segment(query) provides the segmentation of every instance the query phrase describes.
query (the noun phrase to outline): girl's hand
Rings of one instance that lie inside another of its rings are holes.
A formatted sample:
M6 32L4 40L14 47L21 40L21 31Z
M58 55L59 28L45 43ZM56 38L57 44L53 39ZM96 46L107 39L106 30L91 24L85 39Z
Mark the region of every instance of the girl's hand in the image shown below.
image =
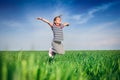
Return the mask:
M37 20L42 20L42 18L37 18Z
M65 26L69 26L69 23L64 23L63 25Z

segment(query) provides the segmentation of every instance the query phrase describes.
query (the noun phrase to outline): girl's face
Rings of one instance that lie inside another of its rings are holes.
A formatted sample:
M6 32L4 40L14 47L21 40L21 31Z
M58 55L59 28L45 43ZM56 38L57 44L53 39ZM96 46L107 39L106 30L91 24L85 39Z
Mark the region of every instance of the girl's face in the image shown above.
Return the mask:
M57 17L54 22L56 24L61 24L61 18Z

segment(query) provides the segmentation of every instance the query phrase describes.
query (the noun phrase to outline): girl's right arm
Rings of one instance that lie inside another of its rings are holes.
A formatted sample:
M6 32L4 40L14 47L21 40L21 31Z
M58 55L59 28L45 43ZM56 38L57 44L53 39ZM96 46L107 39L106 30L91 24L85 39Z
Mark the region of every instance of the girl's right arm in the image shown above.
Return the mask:
M53 25L52 23L47 20L43 18L37 18L37 20L40 20L50 25L51 28Z

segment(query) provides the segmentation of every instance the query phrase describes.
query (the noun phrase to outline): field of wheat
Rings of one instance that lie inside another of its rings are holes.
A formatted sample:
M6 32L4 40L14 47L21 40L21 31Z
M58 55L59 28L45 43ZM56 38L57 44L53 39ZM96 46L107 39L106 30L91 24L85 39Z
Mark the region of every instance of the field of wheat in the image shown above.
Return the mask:
M0 80L120 80L120 50L84 50L76 51L73 50L69 51L65 51L67 52L63 55L57 55L52 59L48 57L48 51L0 51Z

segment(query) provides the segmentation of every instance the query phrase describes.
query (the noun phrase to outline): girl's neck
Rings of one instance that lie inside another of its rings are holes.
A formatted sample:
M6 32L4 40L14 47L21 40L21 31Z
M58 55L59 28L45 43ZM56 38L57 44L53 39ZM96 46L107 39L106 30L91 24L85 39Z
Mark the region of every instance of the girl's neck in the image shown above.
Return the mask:
M57 24L54 25L59 26L61 25L57 23Z

